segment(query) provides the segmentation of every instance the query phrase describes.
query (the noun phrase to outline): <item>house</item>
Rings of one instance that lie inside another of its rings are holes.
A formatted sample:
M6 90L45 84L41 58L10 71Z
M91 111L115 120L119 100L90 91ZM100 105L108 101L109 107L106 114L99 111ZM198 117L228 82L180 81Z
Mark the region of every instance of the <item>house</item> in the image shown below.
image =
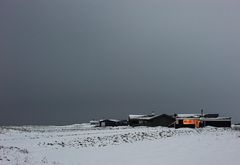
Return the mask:
M148 126L152 127L159 126L163 126L167 127L174 123L175 121L174 117L169 115L163 114L161 115L129 115L129 125L132 126Z
M219 115L217 114L179 114L175 116L175 125L174 123L175 128L189 127L190 128L198 128L207 126L222 127L231 127L231 117L219 117Z

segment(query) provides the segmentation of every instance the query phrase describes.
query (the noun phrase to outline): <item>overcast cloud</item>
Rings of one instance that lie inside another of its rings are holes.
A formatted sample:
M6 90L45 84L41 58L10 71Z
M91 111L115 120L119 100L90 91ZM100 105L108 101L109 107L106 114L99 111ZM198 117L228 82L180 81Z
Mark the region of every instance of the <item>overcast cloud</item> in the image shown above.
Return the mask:
M29 124L53 124L57 125L86 122L94 118L111 118L126 119L129 114L147 114L153 111L158 114L165 113L169 114L178 113L198 113L202 107L206 113L219 113L224 116L232 116L234 122L240 122L240 2L236 0L146 0L28 0L0 0L0 125Z

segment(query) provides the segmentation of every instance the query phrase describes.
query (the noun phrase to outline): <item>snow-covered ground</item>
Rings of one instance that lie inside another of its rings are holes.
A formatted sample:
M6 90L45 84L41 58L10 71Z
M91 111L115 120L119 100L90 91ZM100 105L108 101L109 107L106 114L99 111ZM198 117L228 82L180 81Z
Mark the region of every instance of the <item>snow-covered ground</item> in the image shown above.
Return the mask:
M179 129L159 127L150 128L146 127L116 127L96 128L86 124L78 124L67 126L35 126L13 127L0 127L0 165L13 165L17 164L22 165L36 165L40 164L67 165L130 165L163 164L172 165L181 164L188 165L192 164L197 165L225 165L229 164L234 165L238 165L240 161L240 129L235 128L233 129L215 128L211 127L196 129Z

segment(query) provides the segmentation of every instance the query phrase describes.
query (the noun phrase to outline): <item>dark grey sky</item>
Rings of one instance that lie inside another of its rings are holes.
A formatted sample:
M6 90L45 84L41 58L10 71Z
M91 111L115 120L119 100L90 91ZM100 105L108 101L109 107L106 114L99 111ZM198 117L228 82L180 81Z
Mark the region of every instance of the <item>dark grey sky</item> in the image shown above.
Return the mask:
M218 113L229 116L233 116L233 121L240 121L240 2L236 0L182 0L43 0L0 0L0 125L15 124L66 124L86 122L93 118L127 118L127 114L159 113L198 113L203 106L207 113Z

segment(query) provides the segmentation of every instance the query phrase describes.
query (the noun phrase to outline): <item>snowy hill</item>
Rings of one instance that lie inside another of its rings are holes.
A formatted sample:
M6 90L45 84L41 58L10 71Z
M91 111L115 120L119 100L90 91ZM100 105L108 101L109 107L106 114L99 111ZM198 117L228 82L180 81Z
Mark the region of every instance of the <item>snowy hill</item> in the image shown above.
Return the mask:
M166 164L170 165L177 164L183 164L188 165L193 164L197 165L203 164L207 165L214 164L223 165L228 164L237 165L240 160L239 154L240 152L240 133L239 129L223 128L216 128L210 127L198 129L180 129L157 127L152 128L144 127L117 127L95 128L88 124L78 124L66 126L33 126L11 127L0 127L0 165L13 165L17 164L24 165L34 164L73 165L77 164L90 165L113 165L131 165L136 164L140 165L149 163L158 164Z

